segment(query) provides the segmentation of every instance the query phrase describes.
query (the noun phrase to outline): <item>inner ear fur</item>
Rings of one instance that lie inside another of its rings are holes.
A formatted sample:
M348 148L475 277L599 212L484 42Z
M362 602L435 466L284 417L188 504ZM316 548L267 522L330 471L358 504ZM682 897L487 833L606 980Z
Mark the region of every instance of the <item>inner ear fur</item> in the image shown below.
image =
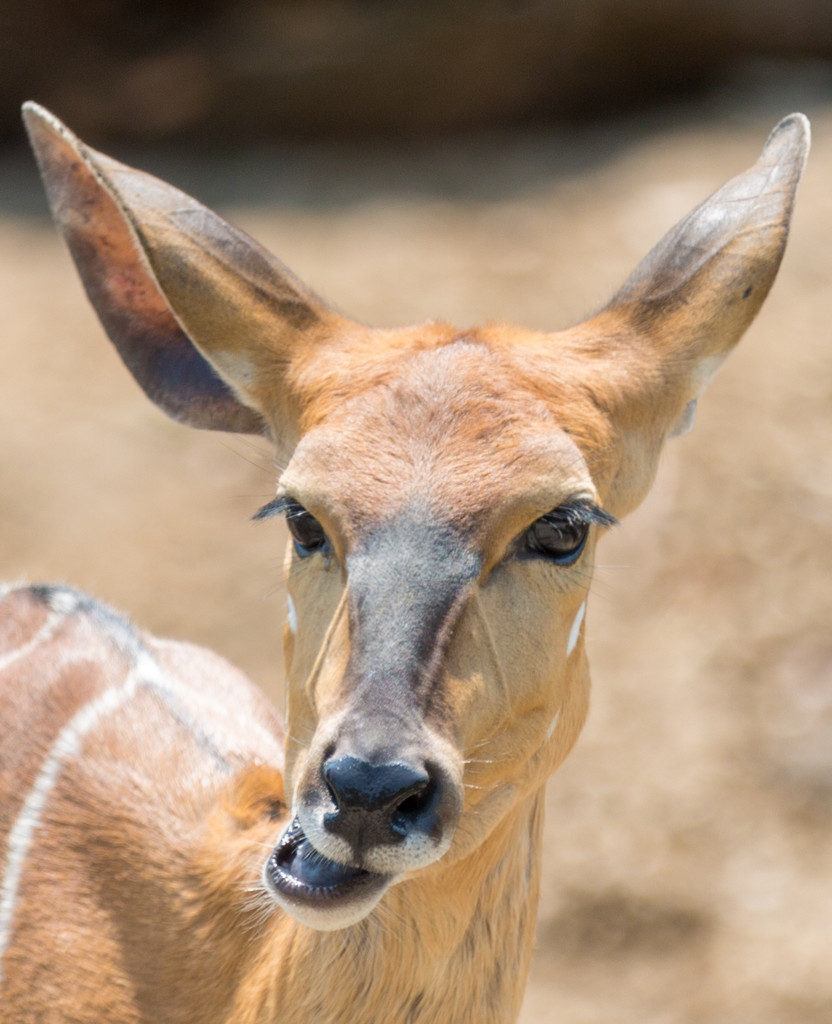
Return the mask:
M758 312L775 278L785 248L794 201L810 145L809 121L801 114L793 114L780 121L770 135L757 162L747 171L732 179L674 227L653 248L602 312L581 327L597 356L596 401L606 409L624 446L617 494L610 498L610 507L619 515L639 502L652 481L659 450L666 437L685 432L692 424L696 400Z
M67 242L88 295L108 335L148 396L172 417L191 426L259 434L268 433L267 422L281 419L281 395L261 395L257 382L266 376L273 387L276 367L289 362L294 347L306 343L310 334L332 330L339 318L257 242L179 190L90 149L46 110L31 103L24 105L24 117L56 221ZM291 419L288 399L284 399L282 413Z

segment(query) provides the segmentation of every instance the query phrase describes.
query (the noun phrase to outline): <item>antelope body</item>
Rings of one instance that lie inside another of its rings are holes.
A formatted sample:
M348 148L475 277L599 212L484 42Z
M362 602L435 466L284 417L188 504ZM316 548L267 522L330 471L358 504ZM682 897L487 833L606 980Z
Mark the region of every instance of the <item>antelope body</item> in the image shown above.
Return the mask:
M776 126L756 164L717 192L659 242L604 310L577 327L547 335L503 324L461 331L443 323L376 331L336 314L255 242L179 191L87 148L47 112L30 103L24 112L55 216L103 324L141 386L167 413L192 426L266 434L285 470L260 518L285 514L293 539L286 557L291 616L284 633L288 692L285 755L282 725L251 684L209 651L143 636L114 613L66 587L9 588L0 602L0 837L0 1021L232 1023L505 1022L516 1020L526 980L536 914L545 780L573 746L586 715L589 683L582 628L597 536L644 498L665 438L688 428L700 392L756 314L777 272L808 144L806 118L794 114Z

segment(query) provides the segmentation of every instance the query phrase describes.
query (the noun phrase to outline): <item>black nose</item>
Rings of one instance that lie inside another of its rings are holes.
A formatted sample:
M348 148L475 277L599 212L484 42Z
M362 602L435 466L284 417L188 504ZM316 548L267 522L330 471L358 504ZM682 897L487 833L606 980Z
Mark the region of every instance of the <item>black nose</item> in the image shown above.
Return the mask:
M428 769L397 762L376 764L350 756L344 756L326 762L323 767L323 774L335 805L335 810L324 815L324 824L329 831L347 840L355 851L379 844L401 842L415 831L431 834L437 827L436 812L438 786Z

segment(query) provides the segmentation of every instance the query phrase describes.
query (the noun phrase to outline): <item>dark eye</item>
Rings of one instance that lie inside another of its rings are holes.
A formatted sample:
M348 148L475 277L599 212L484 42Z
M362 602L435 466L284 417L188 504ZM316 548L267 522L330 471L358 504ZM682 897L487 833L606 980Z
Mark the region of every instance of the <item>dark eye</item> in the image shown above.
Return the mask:
M561 565L570 565L578 559L585 545L589 530L589 523L577 518L567 510L555 510L534 522L526 532L525 541L527 550L535 554L542 555Z
M315 553L329 550L329 541L319 521L300 505L287 509L287 524L294 541L296 552L303 558Z

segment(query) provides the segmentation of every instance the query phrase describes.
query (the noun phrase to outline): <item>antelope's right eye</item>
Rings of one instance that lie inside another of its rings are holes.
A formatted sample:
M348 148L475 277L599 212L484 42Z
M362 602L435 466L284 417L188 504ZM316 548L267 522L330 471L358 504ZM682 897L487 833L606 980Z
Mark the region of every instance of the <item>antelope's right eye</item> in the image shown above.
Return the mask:
M329 541L323 528L319 521L301 506L298 505L287 509L287 525L294 542L295 549L300 557L307 557L318 552L326 552L329 548Z

